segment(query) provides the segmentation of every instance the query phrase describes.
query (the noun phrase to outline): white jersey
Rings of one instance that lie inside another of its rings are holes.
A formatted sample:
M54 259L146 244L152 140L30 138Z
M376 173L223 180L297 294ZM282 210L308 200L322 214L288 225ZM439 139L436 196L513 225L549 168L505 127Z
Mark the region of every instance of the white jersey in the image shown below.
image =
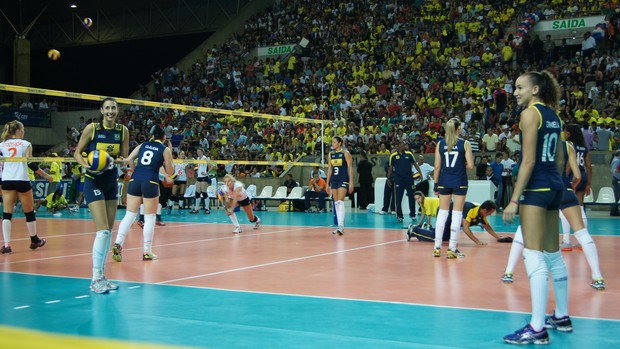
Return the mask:
M244 183L238 182L240 181L235 181L232 192L231 191L227 185L223 185L220 189L226 197L232 197L233 193L234 192L238 192L237 196L235 197L236 201L240 201L245 199L249 197L248 196L243 184Z
M175 181L187 181L187 177L186 168L187 164L185 163L175 163L174 166L174 172L176 175Z
M2 171L2 181L29 181L29 177L26 162L5 162ZM0 151L4 157L26 157L27 151L31 144L29 141L21 139L8 139L0 144Z
M196 172L196 177L199 178L203 178L208 176L208 164L204 163L200 163L202 164L198 164L198 169ZM198 160L210 160L210 158L209 158L204 155L203 156L197 159Z

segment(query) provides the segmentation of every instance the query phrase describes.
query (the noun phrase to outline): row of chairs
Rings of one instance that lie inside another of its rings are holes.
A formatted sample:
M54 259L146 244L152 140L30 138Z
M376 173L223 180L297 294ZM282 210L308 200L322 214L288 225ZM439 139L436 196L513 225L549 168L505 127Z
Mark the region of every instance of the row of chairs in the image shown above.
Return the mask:
M614 193L612 187L601 187L595 200L592 190L590 194L584 197L584 204L615 204L615 198Z

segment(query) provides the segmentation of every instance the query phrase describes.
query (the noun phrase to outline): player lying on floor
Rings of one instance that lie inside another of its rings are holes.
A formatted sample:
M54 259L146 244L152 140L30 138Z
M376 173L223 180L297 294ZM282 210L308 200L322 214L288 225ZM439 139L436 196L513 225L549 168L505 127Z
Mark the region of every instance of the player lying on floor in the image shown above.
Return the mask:
M472 226L480 225L492 236L499 242L512 242L512 238L508 237L499 237L486 218L495 212L496 208L496 204L492 200L488 200L479 205L466 200L463 211L463 215L462 228L464 233L473 241L478 245L486 245L486 243L479 240L473 233L471 229ZM420 241L433 242L435 235L435 230L432 226L412 225L407 229L407 241L414 237ZM442 241L448 241L450 237L450 225L452 217L452 205L451 203L450 210L443 234Z

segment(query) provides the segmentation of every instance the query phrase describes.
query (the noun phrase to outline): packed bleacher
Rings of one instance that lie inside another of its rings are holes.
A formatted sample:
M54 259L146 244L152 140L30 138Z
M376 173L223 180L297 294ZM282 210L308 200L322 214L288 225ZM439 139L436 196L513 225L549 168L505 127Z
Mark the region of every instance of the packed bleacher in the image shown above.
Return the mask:
M620 148L619 114L620 82L619 55L612 42L599 41L595 50L583 50L529 35L516 45L511 29L530 12L542 13L547 19L604 14L615 11L618 4L606 1L567 1L557 0L538 1L520 0L515 2L483 1L461 5L453 2L427 1L405 1L335 2L323 0L281 1L246 22L243 32L237 33L223 46L211 48L187 70L171 67L163 68L153 74L154 89L144 92L145 98L165 102L327 120L323 136L318 125L159 109L131 107L118 120L129 127L133 145L144 141L154 123L163 126L176 149L185 151L190 158L198 147L205 149L212 159L290 161L304 155L319 155L322 142L329 145L334 134L344 137L348 149L354 154L364 149L370 154L388 154L397 140L405 140L418 153L434 153L436 139L444 134L442 124L449 118L459 116L466 124L463 136L471 141L474 149L483 152L509 151L511 155L519 150L517 119L519 111L512 97L516 77L525 70L547 69L556 75L564 89L561 114L565 122L582 124L591 149L608 150ZM253 48L298 42L306 37L311 44L291 55L278 58L249 58ZM274 175L273 171L260 167L264 175ZM248 165L245 170L249 174L253 169Z

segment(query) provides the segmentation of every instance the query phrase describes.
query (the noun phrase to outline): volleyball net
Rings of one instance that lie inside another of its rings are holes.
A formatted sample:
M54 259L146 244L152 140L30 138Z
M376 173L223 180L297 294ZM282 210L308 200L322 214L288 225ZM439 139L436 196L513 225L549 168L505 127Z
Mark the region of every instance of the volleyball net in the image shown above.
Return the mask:
M220 166L237 166L266 168L270 166L281 166L288 170L294 166L309 167L324 167L326 150L324 142L326 132L333 132L332 120L325 120L276 115L245 111L240 108L227 109L150 101L119 97L112 97L118 102L120 111L117 121L124 124L130 118L135 123L146 117L152 117L155 124L178 123L178 129L195 126L201 123L203 133L212 129L210 124L203 124L205 120L220 124L224 127L232 126L237 131L241 130L247 138L246 143L239 143L235 138L229 140L236 146L226 146L218 142L211 143L209 148L228 149L249 148L250 134L263 136L267 132L274 132L274 124L289 125L293 130L293 137L298 138L295 143L305 149L307 145L302 140L307 138L299 136L299 128L320 136L313 139L312 155L308 152L300 152L305 156L283 159L284 150L278 152L275 144L267 143L262 139L264 147L253 159L240 157L222 152L204 151L213 160L175 159L175 163L201 164L205 163ZM0 84L0 115L2 125L11 120L20 120L20 115L37 112L42 112L49 117L49 126L42 122L41 126L50 128L57 123L71 127L78 128L76 113L83 113L95 121L101 117L99 110L102 100L111 96L107 96L4 84ZM30 161L46 163L53 162L62 162L71 163L76 161L71 157L56 157L44 156L28 158L10 158L0 157L0 162L21 162ZM133 147L147 139L144 129L137 128L130 131L130 142ZM274 154L274 160L267 160L265 154L269 147ZM219 139L229 130L220 131L215 137ZM197 145L188 149L193 153L201 146ZM28 129L38 126L24 122ZM310 159L315 161L306 162L301 159Z

